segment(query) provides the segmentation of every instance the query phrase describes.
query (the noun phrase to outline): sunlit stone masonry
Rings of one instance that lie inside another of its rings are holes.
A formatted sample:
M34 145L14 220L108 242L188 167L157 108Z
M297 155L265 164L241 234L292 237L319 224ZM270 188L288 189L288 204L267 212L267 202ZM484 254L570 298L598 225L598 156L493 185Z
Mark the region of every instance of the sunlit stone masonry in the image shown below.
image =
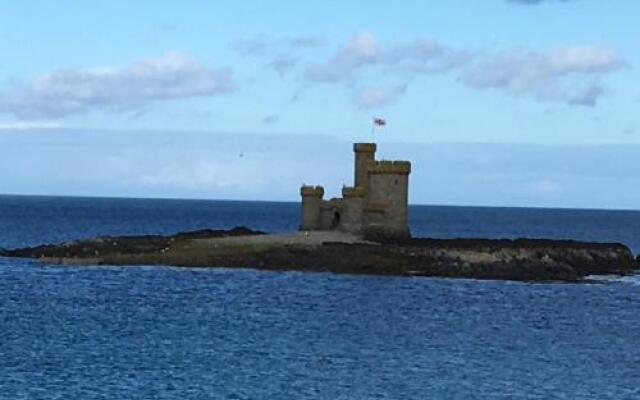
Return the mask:
M323 199L324 187L305 185L301 187L302 207L302 215L300 229L304 231L327 230L336 230L375 237L407 238L411 236L407 221L408 199L408 180L412 165L407 161L376 161L375 154L377 147L375 143L355 143L353 147L355 156L354 186L345 186L342 190L342 198Z

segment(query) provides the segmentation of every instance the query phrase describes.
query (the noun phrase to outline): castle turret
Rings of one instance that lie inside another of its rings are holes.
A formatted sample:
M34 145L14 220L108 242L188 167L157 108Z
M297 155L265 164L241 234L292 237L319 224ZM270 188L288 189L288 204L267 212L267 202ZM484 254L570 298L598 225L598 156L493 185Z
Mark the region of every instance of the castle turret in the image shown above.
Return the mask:
M374 143L354 143L353 149L355 154L354 182L354 186L359 187L367 187L367 170L369 163L375 160L376 144Z
M302 199L302 216L300 230L316 230L321 229L321 210L322 200L324 193L324 188L321 186L302 186L300 191Z
M366 221L365 231L389 237L406 237L410 236L408 224L408 177L411 171L411 164L407 161L371 161L367 167L368 179L368 185L366 193L366 201L365 212L369 212L370 218Z

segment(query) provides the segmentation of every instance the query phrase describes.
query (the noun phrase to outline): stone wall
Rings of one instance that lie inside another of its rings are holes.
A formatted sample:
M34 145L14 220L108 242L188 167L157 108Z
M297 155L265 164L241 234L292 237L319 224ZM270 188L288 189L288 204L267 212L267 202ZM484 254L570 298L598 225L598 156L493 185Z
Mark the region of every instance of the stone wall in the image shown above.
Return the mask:
M320 209L320 230L332 230L339 229L342 221L343 207L343 199L333 198L328 201L322 201Z
M342 191L343 199L343 207L341 219L340 229L346 232L359 233L362 228L365 193L365 188L358 186L356 187L344 187Z
M368 231L375 231L376 234L403 237L409 236L408 219L408 177L411 168L409 162L403 161L383 161L370 163L368 170L368 185L366 193L366 203L365 208L369 213L369 221L365 228ZM383 216L376 215L382 211Z

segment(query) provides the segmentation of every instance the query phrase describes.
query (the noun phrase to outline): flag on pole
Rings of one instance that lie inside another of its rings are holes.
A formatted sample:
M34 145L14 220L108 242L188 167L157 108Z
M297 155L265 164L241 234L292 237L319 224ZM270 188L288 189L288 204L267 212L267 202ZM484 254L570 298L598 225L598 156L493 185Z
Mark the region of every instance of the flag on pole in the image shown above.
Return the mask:
M378 117L373 117L373 122L371 126L371 137L372 141L374 140L375 128L378 127L382 127L386 126L386 120L382 118Z
M375 117L373 121L375 126L386 126L386 123L385 119L377 117Z

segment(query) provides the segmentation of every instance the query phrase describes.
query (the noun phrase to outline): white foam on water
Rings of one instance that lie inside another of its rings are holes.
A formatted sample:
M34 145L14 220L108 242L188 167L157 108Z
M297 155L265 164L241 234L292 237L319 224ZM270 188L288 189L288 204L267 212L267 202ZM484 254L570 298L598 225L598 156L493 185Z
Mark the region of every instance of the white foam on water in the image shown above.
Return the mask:
M636 286L640 286L640 274L637 274L633 275L621 277L620 277L618 281L631 284L631 285Z
M587 276L586 279L593 281L607 282L614 283L623 283L630 284L634 286L640 286L640 273L636 274L624 276L616 275L595 275Z

